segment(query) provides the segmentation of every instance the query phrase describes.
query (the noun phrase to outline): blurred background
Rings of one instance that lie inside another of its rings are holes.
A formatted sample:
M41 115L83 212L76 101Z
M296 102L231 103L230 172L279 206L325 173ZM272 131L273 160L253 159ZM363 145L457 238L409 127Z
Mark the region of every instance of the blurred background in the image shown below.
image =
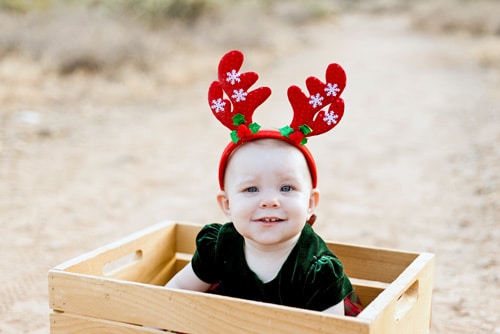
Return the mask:
M255 112L255 120L267 127L281 127L291 120L291 113L285 89L294 83L305 89L305 77L313 75L323 79L327 63L338 62L347 70L346 115L332 133L310 140L309 146L318 161L321 200L315 229L328 240L436 254L436 265L432 333L500 333L499 301L500 177L500 1L438 0L434 1L384 0L359 1L335 0L247 1L227 0L0 0L0 253L0 333L49 333L47 271L60 263L166 219L205 223L225 221L215 201L218 157L229 140L228 131L212 117L206 98L208 86L215 79L218 60L227 51L240 48L246 55L243 71L257 71L261 77L255 86L271 86L274 95Z

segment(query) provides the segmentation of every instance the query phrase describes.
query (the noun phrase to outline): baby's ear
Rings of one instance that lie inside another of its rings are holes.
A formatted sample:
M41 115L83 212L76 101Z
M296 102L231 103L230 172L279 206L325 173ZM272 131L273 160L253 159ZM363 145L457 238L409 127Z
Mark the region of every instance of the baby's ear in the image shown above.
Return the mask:
M225 215L228 219L231 219L230 208L229 199L226 192L224 191L220 191L217 195L217 201L221 209Z
M313 213L319 202L320 197L320 193L318 189L316 188L314 189L312 189L311 194L309 201L309 213Z

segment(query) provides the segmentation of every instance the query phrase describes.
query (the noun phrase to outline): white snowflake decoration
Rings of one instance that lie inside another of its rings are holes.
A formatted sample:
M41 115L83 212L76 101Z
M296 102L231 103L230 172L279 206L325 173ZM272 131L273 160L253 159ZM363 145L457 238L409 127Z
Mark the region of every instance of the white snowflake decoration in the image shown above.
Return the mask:
M230 72L227 72L226 74L227 76L226 81L231 83L231 85L233 85L237 82L239 82L241 81L240 77L240 73L234 69Z
M240 89L238 90L234 90L233 93L232 98L237 102L245 101L248 94L248 93L243 90L244 89Z
M330 111L326 112L324 117L323 120L324 121L328 124L326 125L337 124L337 120L339 116L333 111Z
M337 94L340 90L340 89L336 83L334 84L328 83L327 87L323 90L326 92L327 96L337 96Z
M212 100L212 103L211 108L217 113L224 111L226 103L224 102L222 98L218 98L217 100Z
M318 93L315 95L310 96L310 99L309 104L311 104L315 109L318 106L322 106L322 101L324 98Z

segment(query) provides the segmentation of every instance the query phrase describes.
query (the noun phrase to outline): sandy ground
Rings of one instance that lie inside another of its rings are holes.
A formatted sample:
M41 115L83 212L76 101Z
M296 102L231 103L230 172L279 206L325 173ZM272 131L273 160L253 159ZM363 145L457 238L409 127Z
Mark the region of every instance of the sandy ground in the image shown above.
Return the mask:
M319 166L319 185L322 195L316 228L325 238L342 242L436 253L436 265L432 333L500 333L499 303L500 177L500 79L496 70L480 66L477 56L482 40L462 35L440 36L414 31L406 15L371 16L353 14L300 25L300 29L265 21L259 26L260 42L240 44L237 38L228 43L194 44L187 47L170 46L170 53L144 72L128 66L102 76L80 71L63 77L20 53L0 57L0 254L0 333L49 333L47 271L55 265L168 218L203 223L225 221L214 200L217 189L216 168L220 152L229 138L226 130L212 118L205 98L208 85L214 77L219 57L232 46L242 48L246 55L245 69L259 71L262 85L269 85L275 93L255 115L257 122L279 128L291 119L285 92L291 83L304 87L306 75L322 76L328 62L340 62L348 72L345 119L332 133L309 140Z

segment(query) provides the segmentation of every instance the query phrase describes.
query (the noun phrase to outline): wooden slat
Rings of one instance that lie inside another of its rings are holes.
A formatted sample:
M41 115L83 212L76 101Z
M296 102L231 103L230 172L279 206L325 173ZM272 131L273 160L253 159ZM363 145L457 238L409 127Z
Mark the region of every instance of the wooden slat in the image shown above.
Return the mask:
M155 286L104 278L100 278L52 270L49 274L50 305L52 309L81 316L98 318L104 320L156 327L187 333L288 333L295 332L305 333L334 332L348 334L369 334L369 323L362 319L327 315L317 312L282 306L188 291L173 290Z
M329 247L339 258L343 263L346 274L350 277L387 283L393 282L406 268L410 264L417 258L418 254L409 252L396 251L372 247L363 247L339 243L327 242Z
M156 273L156 275L146 282L144 283L163 286L179 271L178 264L176 257L173 257L163 268Z
M86 334L127 334L164 333L166 332L159 329L150 328L134 325L103 320L102 319L86 317L58 312L54 312L50 314L50 330L51 334L85 333Z
M329 247L341 260L344 264L346 272L350 277L389 283L395 280L404 270L418 255L417 253L397 251L373 247L363 247L327 241ZM195 250L195 238L202 226L197 224L178 223L176 230L176 248L177 252L193 254Z
M113 243L109 245L83 255L58 266L54 269L102 277L106 276L116 278L138 282L147 282L152 280L156 275L158 271L162 270L166 263L175 256L175 245L173 241L175 236L175 223L162 223ZM122 268L108 275L104 274L106 266L125 257L136 254L139 254L138 258Z
M428 333L430 327L431 313L431 304L434 276L434 255L427 253L421 253L394 282L389 285L385 290L362 311L358 318L369 320L371 324L373 333L395 334L404 333L414 334Z
M389 283L384 283L365 280L354 279L350 279L356 292L362 301L363 305L367 305L373 301L383 290L389 286ZM190 257L183 253L178 253L175 266L177 268L175 272L180 271L183 267L189 263ZM169 276L165 281L169 281L167 280L174 276Z
M389 283L384 283L365 280L354 279L350 279L356 292L365 306L372 302L383 290L389 286ZM188 264L191 258L183 253L182 252L180 257L179 254L176 260L176 272L181 270L184 266ZM168 279L165 280L168 281Z
M176 251L182 253L194 254L196 245L195 241L198 233L203 226L203 225L194 224L190 223L178 223L176 229Z
M365 280L351 279L351 282L364 307L368 305L383 291L389 286L389 284Z

